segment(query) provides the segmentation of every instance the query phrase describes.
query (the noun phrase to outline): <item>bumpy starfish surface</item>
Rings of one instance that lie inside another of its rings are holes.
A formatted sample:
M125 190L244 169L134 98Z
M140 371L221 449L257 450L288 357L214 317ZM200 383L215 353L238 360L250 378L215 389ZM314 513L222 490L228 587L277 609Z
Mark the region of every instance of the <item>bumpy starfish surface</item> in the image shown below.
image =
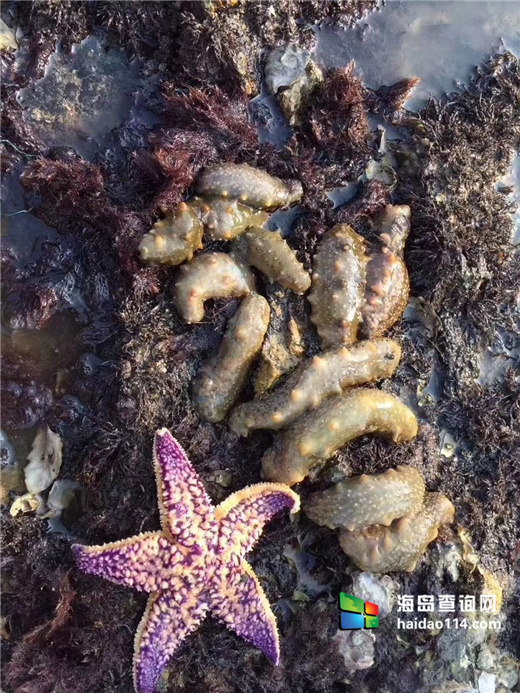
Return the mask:
M155 433L154 456L162 531L144 533L128 539L93 547L73 545L72 549L78 566L84 571L150 594L145 613L136 633L134 656L134 683L137 693L153 693L157 682L168 661L189 633L195 630L208 612L223 622L236 633L257 647L277 665L279 658L279 643L275 617L253 570L244 557L253 547L261 535L265 525L274 515L287 508L293 513L299 509L299 497L284 484L262 483L245 488L233 494L214 508L200 479L179 444L165 428Z

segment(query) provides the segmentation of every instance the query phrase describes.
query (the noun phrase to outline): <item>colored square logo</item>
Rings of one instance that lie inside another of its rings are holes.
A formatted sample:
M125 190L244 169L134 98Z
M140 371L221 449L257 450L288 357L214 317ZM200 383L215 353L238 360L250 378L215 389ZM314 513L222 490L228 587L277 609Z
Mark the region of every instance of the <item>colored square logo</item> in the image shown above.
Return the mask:
M359 613L364 613L364 607L365 603L359 598L344 593L340 593L339 598L339 606L342 611L351 611Z
M378 616L379 610L378 605L369 602L365 602L365 613L371 616Z
M345 612L340 612L340 627L342 630L355 629L360 629L364 628L364 616L360 614Z
M339 597L340 617L340 630L361 629L371 629L379 627L379 620L378 616L379 610L378 605L369 602L365 602L359 598L345 593L340 593Z

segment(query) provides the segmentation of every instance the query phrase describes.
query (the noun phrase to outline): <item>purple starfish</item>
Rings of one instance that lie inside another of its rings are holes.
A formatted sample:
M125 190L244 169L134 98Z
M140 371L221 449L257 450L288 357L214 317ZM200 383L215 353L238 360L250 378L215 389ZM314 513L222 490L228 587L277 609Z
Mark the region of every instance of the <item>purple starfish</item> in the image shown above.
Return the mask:
M299 497L284 484L263 483L247 487L233 494L214 508L200 479L180 446L166 428L155 433L154 456L162 531L143 533L128 539L93 547L73 545L72 549L78 566L84 571L150 594L146 609L136 634L134 656L134 683L137 693L152 693L165 666L188 634L196 629L208 612L222 621L236 633L263 651L277 665L279 661L279 644L275 617L253 570L244 558L260 537L266 523L275 515L287 507L293 514L299 510Z

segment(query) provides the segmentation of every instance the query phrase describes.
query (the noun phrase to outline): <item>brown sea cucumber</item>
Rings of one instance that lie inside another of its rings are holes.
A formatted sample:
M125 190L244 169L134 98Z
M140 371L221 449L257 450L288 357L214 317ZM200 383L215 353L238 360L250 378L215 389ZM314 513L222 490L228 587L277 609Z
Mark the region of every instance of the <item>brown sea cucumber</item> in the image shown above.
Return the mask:
M387 205L383 211L379 219L379 236L381 240L391 251L397 255L402 256L404 251L404 246L410 232L410 225L411 211L409 205Z
M260 351L269 322L270 310L266 299L253 292L245 298L229 324L218 352L201 370L193 382L193 404L200 417L208 421L215 422L221 421L227 414L246 381L253 361Z
M223 163L207 167L195 186L196 193L203 196L212 196L228 198L235 198L248 205L257 208L270 210L289 205L298 201L304 193L300 181L285 181L270 175L264 171L245 164Z
M139 246L142 259L150 263L156 264L177 265L192 258L194 252L202 247L203 226L195 210L182 201L173 211L166 215L164 219L157 221L150 232L143 237Z
M351 531L343 528L340 532L340 543L343 550L362 570L378 573L404 570L411 573L430 542L437 538L439 526L453 523L455 509L447 497L440 493L427 493L422 507L415 513L406 515L396 520L388 527L381 525L374 525L361 530Z
M318 524L334 529L340 527L351 531L361 529L371 525L383 525L388 526L396 519L406 514L416 513L423 505L425 490L425 483L418 471L412 467L398 466L396 470L390 469L381 474L355 476L338 483L324 491L311 494L303 509L309 518Z
M220 198L203 198L193 197L188 204L197 212L204 226L204 238L210 241L231 240L238 237L250 226L260 226L267 221L268 215L265 211L253 208L240 202L236 199Z
M292 485L303 480L313 468L320 467L341 447L350 440L369 433L373 433L390 437L394 442L399 443L410 440L417 434L418 424L416 417L409 408L392 395L375 389L360 388L346 394L329 397L317 408L298 419L291 427L279 435L273 446L267 450L262 459L262 475L267 479Z
M378 248L369 251L369 260L367 268L365 296L365 303L362 309L362 323L360 327L360 335L365 338L373 338L383 334L401 317L409 297L409 281L408 272L402 256L405 242L410 230L410 208L405 205L387 205L381 218L379 233L380 244Z
M254 278L247 267L226 253L209 252L197 255L191 262L180 267L178 277L173 290L173 297L175 306L186 322L191 323L201 322L204 317L204 302L209 298L240 297L247 296L254 288Z
M316 326L324 348L342 345L348 345L355 342L364 301L367 259L364 240L348 225L336 225L325 234L318 247L313 262L312 287L308 298L312 307L311 320Z
M246 436L251 429L265 428L275 430L286 427L307 411L316 407L327 397L341 392L349 387L389 377L394 373L400 361L401 349L397 343L387 338L362 342L349 348L342 347L326 351L306 361L280 386L268 393L251 401L240 405L232 412L229 423L233 431L239 435Z
M309 274L297 259L296 254L277 231L271 231L255 226L246 231L233 245L233 250L247 263L257 268L267 276L270 282L276 282L282 286L290 289L299 294L304 293L309 288L311 281Z

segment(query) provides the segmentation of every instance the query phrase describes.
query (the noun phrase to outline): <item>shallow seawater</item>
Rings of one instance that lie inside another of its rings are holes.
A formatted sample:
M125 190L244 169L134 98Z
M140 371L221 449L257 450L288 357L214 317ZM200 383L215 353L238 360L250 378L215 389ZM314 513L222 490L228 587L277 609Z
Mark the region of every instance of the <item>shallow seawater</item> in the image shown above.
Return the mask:
M416 76L422 79L406 105L413 111L424 106L430 95L438 98L469 81L476 65L482 64L494 53L506 49L520 55L520 3L514 1L478 2L433 0L400 2L396 0L388 2L385 8L371 15L352 29L341 30L324 24L316 29L317 40L316 59L321 68L342 67L354 59L357 72L362 75L366 85L372 88L390 84L407 77Z
M293 133L292 129L287 122L281 110L275 97L267 92L263 85L260 94L250 100L250 110L254 124L256 125L258 133L258 139L260 143L270 143L281 148L285 146L291 137Z
M92 158L108 133L128 118L135 98L134 94L142 84L137 72L138 65L128 64L124 50L106 50L97 37L91 36L73 47L70 53L64 53L57 49L50 59L44 77L17 93L17 97L40 140L48 146L56 145L73 147L82 157Z
M56 230L49 227L32 214L25 200L24 191L19 179L23 166L19 164L12 167L11 171L2 176L1 189L2 208L1 225L1 232L2 244L6 244L16 252L17 258L20 263L26 262L28 258L38 252L38 248L43 242L55 240L58 236Z

